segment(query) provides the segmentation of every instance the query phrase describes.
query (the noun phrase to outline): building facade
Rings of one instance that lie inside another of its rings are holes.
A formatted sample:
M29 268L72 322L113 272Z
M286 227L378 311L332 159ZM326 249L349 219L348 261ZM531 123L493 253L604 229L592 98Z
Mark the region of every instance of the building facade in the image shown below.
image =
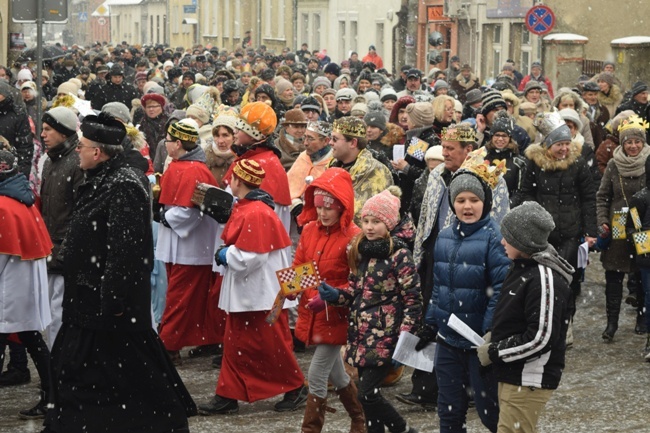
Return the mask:
M9 35L9 23L10 21L9 2L0 2L0 65L7 65L8 61Z
M152 45L162 43L166 41L167 15L167 1L145 0L107 0L106 3L109 9L110 23L110 34L111 40L115 43L125 41L133 45Z

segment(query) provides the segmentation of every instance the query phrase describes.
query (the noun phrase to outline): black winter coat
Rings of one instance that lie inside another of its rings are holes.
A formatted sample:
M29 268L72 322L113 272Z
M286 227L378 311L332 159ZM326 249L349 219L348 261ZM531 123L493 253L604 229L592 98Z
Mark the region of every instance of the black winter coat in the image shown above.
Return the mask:
M583 236L595 237L597 233L596 222L596 190L589 168L581 155L581 148L576 142L572 142L571 152L565 160L553 160L546 154L546 148L538 144L530 145L526 152L526 156L529 160L521 189L521 194L513 204L513 207L524 201L536 201L546 209L553 217L556 226L548 239L554 245L564 240L571 239L579 240Z
M507 170L503 177L506 182L510 199L512 203L514 197L518 192L521 187L526 167L526 159L520 155L514 149L517 145L515 142L511 141L511 147L501 150L496 149L491 145L486 146L488 151L485 159L490 161L497 160L505 160Z
M14 102L13 96L5 96L4 101L0 102L0 135L7 139L11 145L15 148L17 153L19 169L28 179L31 171L34 149L34 144L28 117L24 104Z
M151 298L150 275L153 263L153 245L151 221L151 210L147 193L134 170L127 166L123 154L119 154L86 173L86 182L79 187L78 198L63 249L65 264L65 291L63 307L63 322L88 329L120 331L144 331L151 328Z
M126 105L129 110L132 108L132 100L138 98L137 90L132 86L124 82L120 85L116 85L109 81L107 83L101 87L93 97L91 101L91 105L93 109L100 110L107 102L121 102Z
M51 256L48 260L48 272L57 274L63 272L63 258L60 253L60 249L69 227L79 187L84 180L84 175L79 165L79 157L75 149L78 143L77 135L75 134L59 145L49 150L48 155L43 168L41 190L41 212L54 246Z
M423 154L421 160L414 157L408 154L408 150L412 140L420 139L428 144L427 149L435 145L440 145L441 143L439 136L433 126L411 129L406 132L405 149L405 160L408 164L404 171L399 173L399 185L402 190L402 204L401 211L407 211L411 206L413 189L416 181L426 169L426 164Z

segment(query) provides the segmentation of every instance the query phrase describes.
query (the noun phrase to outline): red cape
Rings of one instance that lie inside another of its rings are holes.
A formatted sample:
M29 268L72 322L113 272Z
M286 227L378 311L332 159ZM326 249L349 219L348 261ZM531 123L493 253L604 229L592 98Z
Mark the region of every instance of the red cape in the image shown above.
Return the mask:
M221 236L226 245L233 245L244 251L263 254L290 246L291 241L281 221L272 208L260 201L243 199L237 202Z
M161 178L161 190L159 203L166 205L171 205L187 207L193 207L194 205L191 201L192 196L198 183L205 183L210 185L217 186L217 182L205 163L198 161L180 161L176 160L171 162Z
M283 206L287 206L291 205L291 199L288 178L285 170L276 154L270 149L261 147L248 151L233 162L224 176L223 181L228 186L232 175L232 169L237 161L244 159L249 159L258 162L265 171L265 177L260 187L263 190L267 192L272 196L275 203Z
M51 252L53 245L41 214L35 206L27 206L12 198L5 196L0 196L0 254L19 256L23 260L33 260L47 257Z

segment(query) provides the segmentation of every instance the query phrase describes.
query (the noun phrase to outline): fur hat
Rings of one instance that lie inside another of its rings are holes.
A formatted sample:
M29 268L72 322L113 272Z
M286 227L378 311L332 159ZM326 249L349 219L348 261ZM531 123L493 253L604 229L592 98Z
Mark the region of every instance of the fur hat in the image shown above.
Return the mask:
M506 242L525 254L531 255L543 251L548 248L548 237L555 227L553 218L539 203L532 201L527 201L508 212L503 219L501 223L501 233Z
M308 120L304 112L300 108L296 108L287 111L281 125L307 125Z
M261 185L265 177L265 171L257 161L249 159L241 159L236 162L233 167L233 174L245 184L250 187L256 188Z
M47 124L60 133L67 137L69 137L75 134L78 128L77 117L75 113L69 108L61 106L51 109L43 114L42 122Z
M398 187L392 186L387 189L367 200L362 209L361 214L361 219L367 216L371 216L376 218L383 222L387 227L390 232L399 222L400 199L397 194L401 195L401 191ZM395 195L391 190L395 191Z
M130 123L132 119L129 111L127 106L120 102L110 102L101 107L101 111L109 114L125 123Z
M428 102L418 102L410 104L406 107L406 112L409 118L414 125L415 128L425 127L428 126L432 126L435 118L432 104Z
M126 128L122 123L109 114L100 112L98 116L90 115L85 117L80 128L84 137L95 142L110 146L121 146L126 134Z

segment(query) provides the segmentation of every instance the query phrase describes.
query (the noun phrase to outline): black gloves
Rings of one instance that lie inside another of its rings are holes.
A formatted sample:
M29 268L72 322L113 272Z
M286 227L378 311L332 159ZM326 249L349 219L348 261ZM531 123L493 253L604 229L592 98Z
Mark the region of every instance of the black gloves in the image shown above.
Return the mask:
M162 206L159 211L159 213L160 223L164 226L168 228L171 228L170 224L168 222L165 217L165 208L166 207Z
M421 339L416 345L414 350L419 351L423 349L432 342L434 342L436 338L438 330L430 325L424 325L416 335Z

